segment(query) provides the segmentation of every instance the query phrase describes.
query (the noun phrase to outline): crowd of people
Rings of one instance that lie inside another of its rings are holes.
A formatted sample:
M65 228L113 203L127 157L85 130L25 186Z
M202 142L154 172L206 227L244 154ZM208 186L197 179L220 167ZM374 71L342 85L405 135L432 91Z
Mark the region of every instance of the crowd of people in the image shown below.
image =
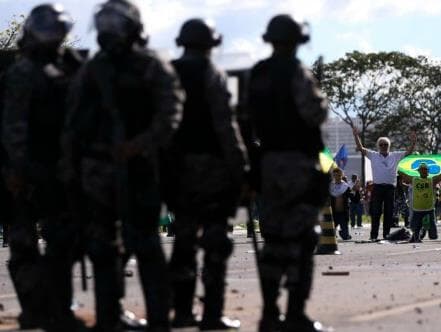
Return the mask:
M377 141L378 151L373 151L365 148L361 143L357 128L353 127L353 133L356 144L362 155L371 160L373 180L366 183L365 187L362 187L357 174L352 174L351 180L348 180L341 169L337 167L332 170L332 180L329 191L330 195L330 203L335 227L339 226L339 235L344 240L352 239L349 228L349 219L351 227L363 227L362 220L363 209L370 218L371 227L370 236L370 241L377 241L381 215L383 215L383 239L388 239L392 227L399 227L399 221L402 216L406 228L410 227L413 232L409 242L420 242L428 232L430 239L438 239L436 223L440 205L440 174L429 178L429 167L425 162L421 162L417 169L419 176L412 176L397 170L399 161L413 152L416 141L416 135L413 131L410 136L411 143L407 151L390 152L391 141L386 137L380 137ZM423 219L427 221L423 228Z
M264 303L258 328L260 332L284 331L314 332L322 329L305 314L305 305L310 293L313 275L313 252L318 239L315 226L327 195L328 177L317 169L319 151L323 149L320 127L327 117L327 104L313 76L296 57L297 48L309 40L307 29L288 15L276 15L268 24L262 39L273 47L272 56L256 64L250 71L247 106L252 136L243 139L233 110L225 78L211 61L211 50L222 43L222 36L202 18L190 19L183 24L176 39L177 45L183 48L183 55L169 64L149 49L139 9L128 0L108 0L99 6L93 17L99 51L88 60L86 55L65 47L63 43L74 22L61 5L47 4L36 6L26 18L18 43L18 56L1 77L1 106L2 168L6 198L1 201L2 206L11 209L9 220L9 271L21 308L18 319L21 329L41 328L50 332L78 332L90 330L72 312L72 265L87 254L93 266L96 323L93 332L121 332L126 327L145 331L166 332L173 328L197 328L202 331L238 329L241 322L224 317L225 281L228 259L235 247L228 233L228 217L233 216L242 197L260 195L260 229L265 242L258 257L259 273ZM124 288L122 272L130 256L136 257L148 324L122 319ZM160 208L164 202L173 214L174 247L170 261L166 260L158 231ZM193 308L198 270L197 251L204 250L201 280L204 287L204 303L201 321L196 319ZM277 303L282 285L288 290L288 302L283 320ZM41 253L38 241L40 234L46 241L45 251ZM251 160L250 170L247 149Z
M319 212L329 198L335 223L343 240L351 240L350 227L363 227L363 209L371 216L371 241L378 240L380 216L384 214L383 239L389 235L396 214L407 215L413 232L412 242L418 242L423 235L422 226L428 220L428 234L432 239L437 237L434 213L435 189L440 176L429 178L427 164L419 164L420 176L412 178L402 173L397 181L398 160L413 152L417 136L412 132L410 145L406 152L391 152L389 138L381 136L377 142L378 152L362 147L356 127L353 131L357 148L372 162L373 180L364 187L355 173L348 180L340 168L332 169L332 180L317 167L319 153L324 148L320 127L327 117L327 104L313 75L297 58L297 49L311 38L304 26L288 15L277 15L269 21L262 39L272 46L272 56L253 65L248 77L245 110L251 132L242 132L231 105L225 77L214 65L211 58L212 49L222 44L222 36L202 18L192 18L183 23L176 39L176 44L184 49L182 56L168 63L149 48L139 9L128 0L106 0L93 15L99 51L89 59L87 55L65 47L63 43L74 22L62 6L50 4L37 5L25 19L15 61L1 74L1 148L0 219L10 221L3 229L3 245L10 248L8 268L21 308L18 319L21 329L41 328L50 332L121 332L126 328L155 332L167 332L173 328L197 328L202 331L239 329L240 322L224 316L227 263L235 246L229 234L228 218L234 216L239 203L258 205L260 228L264 243L257 260L263 303L258 332L317 332L322 328L304 313L313 282L313 255L318 239L316 228ZM72 265L86 255L93 264L96 325L90 329L72 313ZM124 296L123 268L132 256L136 257L148 322L125 318L121 300ZM161 207L164 203L173 215L173 251L169 262L165 257L158 232ZM204 290L202 320L195 318L193 309L198 273L197 252L204 251L201 279ZM287 304L283 316L278 304L281 286L287 289ZM39 249L38 236L45 238L45 252ZM405 181L412 190L406 197ZM408 201L409 213L404 209Z

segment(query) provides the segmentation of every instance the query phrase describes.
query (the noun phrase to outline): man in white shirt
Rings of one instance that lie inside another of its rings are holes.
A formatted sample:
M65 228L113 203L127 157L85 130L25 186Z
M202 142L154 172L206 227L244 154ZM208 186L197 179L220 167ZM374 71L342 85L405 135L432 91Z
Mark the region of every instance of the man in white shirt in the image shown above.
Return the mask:
M400 160L404 157L412 153L416 142L416 134L413 130L410 135L411 144L406 151L402 151L390 152L390 140L386 137L379 137L376 146L379 152L367 149L363 146L359 137L357 128L353 126L353 133L356 145L363 155L367 157L371 161L373 181L374 185L372 195L372 219L370 240L377 240L380 221L384 203L383 232L383 238L386 238L390 231L392 223L394 195L394 190L396 185L397 167Z

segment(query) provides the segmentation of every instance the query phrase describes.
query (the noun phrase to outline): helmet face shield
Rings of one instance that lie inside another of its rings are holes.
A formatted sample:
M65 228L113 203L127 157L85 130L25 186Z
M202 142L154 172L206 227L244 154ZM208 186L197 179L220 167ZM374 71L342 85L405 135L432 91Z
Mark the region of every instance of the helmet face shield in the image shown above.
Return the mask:
M101 5L100 5L94 15L94 24L98 34L110 34L125 38L135 35L139 35L142 31L142 25L140 13L137 7L125 0L109 0Z
M51 6L47 5L42 5L42 6L35 8L27 18L24 24L24 31L32 35L38 42L45 43L51 43L62 42L73 27L73 21L70 15L65 12L62 7L55 5Z
M131 21L127 18L114 12L108 11L103 11L96 14L95 19L95 26L98 34L110 34L118 36L122 38L128 37L133 31L133 25Z

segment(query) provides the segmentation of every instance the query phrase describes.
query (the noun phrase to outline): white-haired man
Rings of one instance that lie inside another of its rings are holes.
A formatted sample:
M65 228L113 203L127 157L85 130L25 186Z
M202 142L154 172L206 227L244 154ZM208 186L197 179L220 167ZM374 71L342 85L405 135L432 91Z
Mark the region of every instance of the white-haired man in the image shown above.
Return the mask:
M380 137L377 141L377 147L378 151L369 150L363 146L359 137L357 128L353 126L353 133L356 145L364 157L365 156L371 161L373 181L374 185L372 195L372 211L371 216L372 220L370 238L372 240L377 240L381 214L384 213L383 222L383 238L386 238L390 231L392 223L393 212L394 192L396 184L397 167L400 160L413 152L416 142L416 134L413 130L410 135L411 144L406 151L399 151L391 152L390 147L391 143L388 137ZM384 212L383 210L384 203Z

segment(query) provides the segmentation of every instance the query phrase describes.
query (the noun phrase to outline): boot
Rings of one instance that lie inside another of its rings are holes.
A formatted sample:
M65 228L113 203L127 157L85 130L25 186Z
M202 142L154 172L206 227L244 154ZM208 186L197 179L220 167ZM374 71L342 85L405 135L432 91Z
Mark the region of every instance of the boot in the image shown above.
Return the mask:
M146 319L138 318L136 316L133 312L126 310L125 310L121 313L120 318L120 323L124 330L135 331L145 331L147 327L147 321Z
M284 316L281 316L279 319L275 320L262 319L259 323L259 326L258 331L261 332L281 332L283 326Z
M418 229L414 230L412 235L409 241L411 243L420 243L422 242L420 236L420 231L421 230Z
M157 326L155 327L150 327L150 328L148 327L146 331L149 332L171 332L170 327L167 327Z
M172 327L175 328L194 328L199 326L199 322L197 321L193 315L187 316L182 316L176 315L172 323Z
M283 325L282 332L324 332L325 330L323 326L320 322L310 320L304 313L297 315L293 317L287 317L287 321Z
M193 301L195 290L196 280L193 278L189 278L188 280L176 281L173 282L173 306L175 311L175 315L174 319L172 323L172 327L177 328L193 327L197 327L198 323L195 318L192 311L193 307Z
M77 318L72 314L71 314L64 317L59 317L54 321L52 321L45 331L50 332L57 332L61 331L66 332L87 332L91 331L91 329L87 327L83 321Z
M35 262L16 262L11 260L8 264L8 267L10 274L17 296L22 311L18 318L18 321L21 329L25 329L46 328L49 324L49 309L47 305L49 301L45 285L39 260Z
M200 323L199 328L201 331L222 330L226 331L233 330L237 330L239 329L241 324L239 320L233 319L231 319L227 317L222 317L216 320L204 320Z

